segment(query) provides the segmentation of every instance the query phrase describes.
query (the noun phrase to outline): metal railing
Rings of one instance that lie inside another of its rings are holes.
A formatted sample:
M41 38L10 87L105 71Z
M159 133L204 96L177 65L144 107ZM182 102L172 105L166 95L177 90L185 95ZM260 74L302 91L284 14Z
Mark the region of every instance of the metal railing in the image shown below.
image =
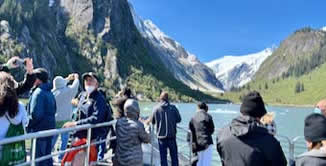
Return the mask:
M90 165L89 164L89 158L91 145L95 145L100 144L106 141L107 140L102 140L95 142L91 143L91 133L92 129L102 127L107 127L115 125L116 121L110 121L112 122L107 122L99 124L91 125L93 124L87 124L74 127L70 128L59 129L55 129L37 132L14 137L1 140L0 141L0 146L7 144L18 142L20 141L31 140L31 148L30 161L26 161L25 163L19 165L19 166L23 166L28 165L35 166L36 161L37 162L44 161L53 157L54 156L81 149L87 148L86 152L85 165L86 166ZM86 144L78 147L69 148L69 149L45 156L38 158L36 158L36 140L42 138L49 137L71 132L81 131L82 130L87 130L87 140ZM113 137L108 140L113 140L117 138Z
M104 142L109 141L116 139L116 137L108 138L108 140L102 140L95 142L91 142L91 135L92 129L100 127L107 127L115 125L116 121L115 121L107 122L103 123L94 125L90 124L83 125L70 128L56 129L48 130L39 132L31 133L20 136L13 137L0 140L0 146L16 142L27 140L31 140L32 142L31 147L30 160L24 163L19 165L20 166L30 165L35 166L35 163L46 160L58 155L73 151L87 148L86 151L85 166L89 166L90 146L100 144ZM38 158L37 159L35 154L36 150L36 139L42 138L49 137L71 132L81 131L82 130L87 130L87 144L76 147L69 148L63 151L62 151ZM301 153L306 149L303 137L296 137L292 139L286 136L278 135L276 137L280 142L289 162L294 161L296 156ZM183 145L179 147L179 149L188 147L188 150L179 150L179 156L183 156L183 157L190 166L193 158L192 153L192 134L190 130L184 127L177 126L178 130L187 134L189 139L187 139L187 136L177 136L177 140L182 141ZM158 148L155 145L155 134L154 127L150 125L151 139L152 144L151 149L151 165L153 165L154 159L154 151L159 152ZM217 129L216 133L219 131ZM189 152L187 155L187 151Z

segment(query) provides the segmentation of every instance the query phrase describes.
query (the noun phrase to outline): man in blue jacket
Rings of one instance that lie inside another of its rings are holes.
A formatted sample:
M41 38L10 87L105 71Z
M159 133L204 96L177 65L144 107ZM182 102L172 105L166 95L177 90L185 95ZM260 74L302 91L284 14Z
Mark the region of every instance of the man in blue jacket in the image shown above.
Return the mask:
M80 95L86 94L86 101L79 101L78 107L82 107L83 110L81 114L81 120L74 122L67 122L64 126L65 128L69 127L73 127L77 125L90 124L97 124L113 120L112 114L104 96L98 89L99 85L98 78L93 72L85 73L82 77L85 91ZM106 139L108 132L108 127L101 127L92 129L92 133L91 138L93 140L97 140L97 141ZM106 143L101 144L97 145L98 155L98 160L102 160L106 151ZM74 135L80 138L86 137L85 132L78 132Z
M54 96L51 92L52 86L48 82L48 78L49 78L47 70L42 68L38 68L33 71L36 78L32 92L29 100L28 109L30 119L28 127L28 132L37 132L56 128L55 127L55 122L56 104ZM50 155L51 153L51 149L52 137L41 138L37 139L36 144L36 158L39 158L43 156ZM38 166L52 166L53 164L52 158L47 160L43 161L37 163Z

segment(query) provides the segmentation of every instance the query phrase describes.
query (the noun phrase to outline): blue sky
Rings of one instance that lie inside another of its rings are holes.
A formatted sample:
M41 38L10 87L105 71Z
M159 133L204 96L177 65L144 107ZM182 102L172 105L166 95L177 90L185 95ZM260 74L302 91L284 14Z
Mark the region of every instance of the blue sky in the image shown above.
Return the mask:
M260 51L275 44L277 45L294 31L300 28L308 26L315 28L320 28L326 25L326 11L325 13L326 0L251 0L130 0L136 11L136 13L144 19L150 19L165 33L182 44L186 49L197 56L201 61L206 62L227 55L243 55Z

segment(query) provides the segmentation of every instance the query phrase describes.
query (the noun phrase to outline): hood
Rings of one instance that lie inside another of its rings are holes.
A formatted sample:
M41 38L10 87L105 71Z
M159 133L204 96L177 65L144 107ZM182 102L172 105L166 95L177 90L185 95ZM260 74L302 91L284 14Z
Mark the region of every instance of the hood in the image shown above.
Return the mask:
M298 156L298 158L309 156L310 157L321 157L326 158L326 148L322 148L320 149L314 149L310 151L304 153Z
M243 136L252 133L259 133L268 134L268 130L264 127L263 128L262 124L253 118L245 115L241 115L231 121L230 129L231 133L235 136Z
M50 91L51 91L52 87L53 86L49 83L44 83L40 85L39 84L39 88L43 90Z
M171 104L167 101L161 101L160 106L164 108L169 106Z
M53 81L53 88L56 89L60 89L66 87L68 83L68 80L65 79L61 76L57 76Z

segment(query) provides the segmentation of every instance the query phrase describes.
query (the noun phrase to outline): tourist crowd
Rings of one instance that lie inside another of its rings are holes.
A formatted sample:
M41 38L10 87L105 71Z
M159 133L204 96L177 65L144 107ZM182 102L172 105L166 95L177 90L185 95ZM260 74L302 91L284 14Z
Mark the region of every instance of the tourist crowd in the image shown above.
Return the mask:
M165 166L169 165L178 166L179 162L177 140L177 124L182 121L178 108L170 102L168 92L162 92L159 98L159 103L154 108L151 115L147 118L141 118L141 110L137 98L133 96L131 89L125 88L110 102L108 102L105 94L100 88L102 79L92 72L84 73L81 77L81 83L78 73L69 74L66 78L62 76L56 76L51 83L48 71L43 68L34 69L32 59L22 59L15 57L9 60L6 64L0 65L0 126L0 140L29 133L39 132L59 128L69 128L86 124L99 124L116 120L115 127L99 127L91 130L91 140L94 142L103 141L91 147L90 162L104 161L108 149L105 141L109 134L116 137L116 141L110 141L110 147L115 155L112 160L113 165L124 166L144 166L142 144L154 142L145 127L152 124L156 129L157 144L160 154L160 165ZM298 156L295 161L287 161L280 144L276 137L277 133L276 124L274 120L275 114L266 110L262 96L254 90L243 97L240 109L240 115L235 118L225 127L218 130L215 145L223 166L283 166L287 165L306 166L319 166L326 165L326 99L317 104L313 113L306 117L304 124L304 137L306 141L308 151ZM200 101L197 105L197 110L189 122L189 130L188 139L191 143L193 155L192 165L203 166L211 165L214 146L213 136L215 129L213 117L209 113L209 105ZM0 165L15 165L25 162L27 157L25 141L0 146ZM83 130L70 133L64 133L60 135L61 144L59 148L62 152L68 147L80 146L86 143L87 131ZM38 138L35 143L36 147L36 159L48 155L55 151L59 135L55 136ZM80 160L73 160L82 149L61 154L53 160L59 161L64 165L72 165ZM24 66L26 73L23 82L16 82L14 78L10 73L11 69ZM40 166L51 166L55 162L50 158L36 163ZM26 106L19 101L19 96L29 93L29 99ZM115 112L111 107L110 103L115 107ZM168 160L168 151L171 161Z

